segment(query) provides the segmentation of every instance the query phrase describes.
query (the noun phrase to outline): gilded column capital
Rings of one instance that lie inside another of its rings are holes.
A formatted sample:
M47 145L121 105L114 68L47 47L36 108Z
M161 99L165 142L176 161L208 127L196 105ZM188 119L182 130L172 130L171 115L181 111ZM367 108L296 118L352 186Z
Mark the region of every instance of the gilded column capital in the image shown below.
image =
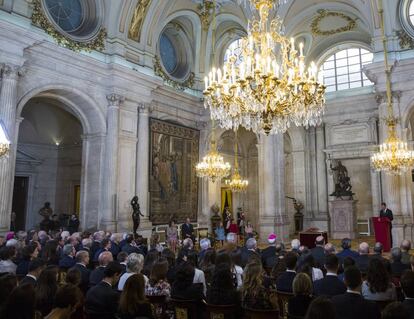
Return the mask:
M21 66L5 63L1 64L0 65L0 69L3 79L17 79L19 76L23 76L26 72L26 68L23 66Z
M106 97L108 101L108 105L109 107L113 107L117 108L124 102L125 98L124 96L118 94L112 93L110 95L109 93Z

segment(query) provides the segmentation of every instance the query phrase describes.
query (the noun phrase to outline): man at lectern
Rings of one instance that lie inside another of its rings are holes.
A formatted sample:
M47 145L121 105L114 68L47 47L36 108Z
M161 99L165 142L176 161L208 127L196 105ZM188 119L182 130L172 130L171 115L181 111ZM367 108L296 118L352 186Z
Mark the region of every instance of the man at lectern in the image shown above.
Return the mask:
M386 217L391 221L393 220L393 214L391 210L387 208L387 206L385 202L382 202L381 204L381 208L379 217L381 218ZM393 247L392 242L393 242L392 237L392 223L390 223L390 235L391 247Z

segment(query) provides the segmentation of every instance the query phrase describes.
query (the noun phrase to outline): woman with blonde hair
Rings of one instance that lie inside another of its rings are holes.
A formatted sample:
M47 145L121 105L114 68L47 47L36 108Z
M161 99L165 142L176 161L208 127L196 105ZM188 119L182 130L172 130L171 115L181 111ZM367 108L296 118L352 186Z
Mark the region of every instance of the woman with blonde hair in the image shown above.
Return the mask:
M289 299L288 307L288 311L289 315L301 317L305 316L309 306L313 299L312 294L313 290L312 281L308 274L304 273L298 273L293 281L292 287L293 289L294 297Z
M277 297L275 293L273 293L268 289L266 289L263 283L264 279L264 272L261 264L253 261L246 265L243 274L243 285L241 290L242 296L242 304L243 308L258 309L278 309Z
M118 315L120 319L132 319L141 316L146 317L151 319L154 318L152 305L148 301L145 296L145 280L142 274L134 274L128 278L126 282L120 298Z

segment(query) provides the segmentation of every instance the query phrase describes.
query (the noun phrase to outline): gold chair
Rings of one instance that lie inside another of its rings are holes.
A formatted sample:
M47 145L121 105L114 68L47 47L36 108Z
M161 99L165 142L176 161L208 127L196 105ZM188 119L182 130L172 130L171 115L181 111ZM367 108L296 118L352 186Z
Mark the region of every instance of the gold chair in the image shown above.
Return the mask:
M205 306L207 314L207 319L234 319L236 316L237 305L217 305L209 304L205 301L203 299L203 302Z
M288 314L288 305L289 299L293 297L295 295L292 293L277 291L278 305L279 305L280 315L281 318L287 318Z
M170 303L172 309L174 309L175 319L197 319L197 303L193 300L183 300L175 299L171 298L169 303Z

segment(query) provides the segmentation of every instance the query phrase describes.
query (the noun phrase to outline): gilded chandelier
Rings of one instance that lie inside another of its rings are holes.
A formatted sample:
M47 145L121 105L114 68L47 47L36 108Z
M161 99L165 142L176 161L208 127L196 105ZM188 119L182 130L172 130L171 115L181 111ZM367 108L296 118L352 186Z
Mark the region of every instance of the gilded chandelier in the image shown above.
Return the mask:
M228 176L230 174L231 168L230 164L227 162L225 163L223 158L217 151L216 143L214 139L211 140L211 146L210 150L207 155L203 157L203 160L196 165L196 175L201 178L209 178L213 182L214 182Z
M286 131L290 125L305 126L320 124L325 102L325 86L318 81L317 66L312 62L309 68L306 68L302 42L299 46L299 52L295 46L295 41L284 36L282 29L282 22L279 18L269 21L269 12L273 8L275 1L269 0L250 0L252 6L258 10L260 19L249 22L248 36L241 39L242 61L238 64L233 53L222 68L213 68L205 80L205 89L203 93L205 98L205 107L209 107L211 112L211 118L218 121L220 126L225 129L237 129L240 125L256 133L274 134ZM278 0L277 5L287 0Z
M383 14L382 1L380 0L378 8L382 33L382 38L384 50L384 58L386 77L386 86L387 104L388 116L385 120L388 130L388 137L383 144L379 145L379 151L375 153L371 156L371 163L374 169L395 175L397 175L410 169L414 164L414 151L409 149L407 143L397 137L396 124L398 123L398 119L393 114L392 94L391 83L391 69L388 63L387 38L386 39L384 28L384 19Z
M243 180L239 172L238 159L238 147L237 134L237 130L235 133L236 138L235 145L235 156L234 171L231 177L231 179L225 181L225 184L234 192L244 192L247 190L248 184L248 180Z

